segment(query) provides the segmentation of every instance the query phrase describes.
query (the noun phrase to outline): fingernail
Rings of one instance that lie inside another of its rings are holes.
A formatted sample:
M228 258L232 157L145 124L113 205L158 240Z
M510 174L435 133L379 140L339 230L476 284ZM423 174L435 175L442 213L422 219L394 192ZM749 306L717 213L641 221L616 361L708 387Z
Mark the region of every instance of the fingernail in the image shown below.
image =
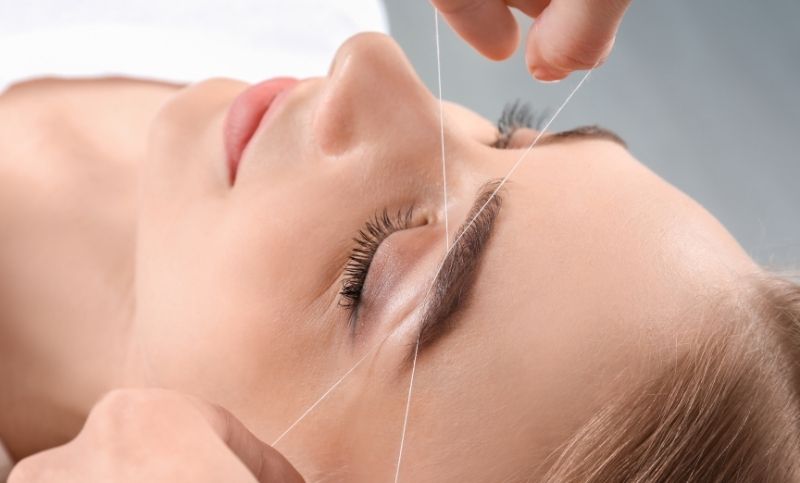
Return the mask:
M532 75L539 81L543 83L557 83L565 77L563 75L559 75L545 68L537 67L531 71Z

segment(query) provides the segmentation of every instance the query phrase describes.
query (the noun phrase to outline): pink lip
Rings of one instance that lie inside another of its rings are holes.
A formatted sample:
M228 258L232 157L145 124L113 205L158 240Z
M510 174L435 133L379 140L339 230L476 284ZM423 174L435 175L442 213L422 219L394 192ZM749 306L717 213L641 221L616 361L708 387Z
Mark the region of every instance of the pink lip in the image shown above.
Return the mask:
M280 98L284 98L286 93L300 81L292 78L281 77L268 80L251 86L244 91L234 100L229 109L224 124L224 138L225 148L228 160L229 175L231 184L235 181L242 154L259 126L268 118L269 113L274 112Z

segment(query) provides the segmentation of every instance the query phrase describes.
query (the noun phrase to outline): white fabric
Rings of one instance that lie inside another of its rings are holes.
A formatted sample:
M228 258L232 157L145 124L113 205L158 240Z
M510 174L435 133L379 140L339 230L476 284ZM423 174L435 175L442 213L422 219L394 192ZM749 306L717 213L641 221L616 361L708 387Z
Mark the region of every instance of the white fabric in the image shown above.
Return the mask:
M381 0L4 0L0 0L0 93L10 84L25 79L46 76L82 77L116 75L181 82L188 82L222 76L256 82L273 76L286 75L301 77L325 74L336 49L346 38L360 31L389 32L385 11Z

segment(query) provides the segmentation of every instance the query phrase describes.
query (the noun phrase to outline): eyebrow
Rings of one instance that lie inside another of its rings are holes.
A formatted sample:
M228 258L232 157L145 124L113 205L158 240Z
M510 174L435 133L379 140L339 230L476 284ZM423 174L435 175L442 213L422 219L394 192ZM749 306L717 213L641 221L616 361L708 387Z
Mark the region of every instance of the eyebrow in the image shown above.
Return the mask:
M433 283L429 294L424 303L419 331L419 350L427 348L439 340L456 326L458 321L458 312L463 309L470 297L471 290L475 283L479 263L493 231L496 219L502 204L501 192L494 193L503 181L500 179L493 179L484 184L478 191L469 213L464 222L459 228L455 237L456 242L444 259ZM563 143L586 140L608 140L616 143L627 149L627 143L615 132L597 125L590 125L554 133L544 137L539 141L539 145ZM412 362L415 347L412 346L406 358L407 364Z
M537 144L540 146L550 144L559 144L572 141L587 140L608 140L618 144L627 149L627 143L618 134L611 130L598 125L587 125L543 136Z
M498 213L502 204L500 192L495 193L502 180L496 179L486 183L479 189L468 216L458 230L455 238L456 242L452 247L443 261L424 304L419 332L420 349L431 345L453 329L456 324L458 311L463 308L470 296L470 290L474 284L481 255L485 250L492 233ZM413 356L413 346L408 360Z

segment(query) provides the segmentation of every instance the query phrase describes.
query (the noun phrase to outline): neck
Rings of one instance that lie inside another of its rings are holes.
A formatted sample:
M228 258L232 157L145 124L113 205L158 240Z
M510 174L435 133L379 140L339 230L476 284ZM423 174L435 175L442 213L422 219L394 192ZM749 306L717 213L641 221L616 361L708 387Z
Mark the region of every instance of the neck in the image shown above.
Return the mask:
M0 96L0 138L19 140L0 146L0 227L0 336L0 436L14 460L66 442L77 434L92 406L103 393L118 386L127 351L127 332L134 308L133 286L138 162L144 154L149 121L174 86L118 79L85 81L37 81L21 85Z
M0 436L14 460L67 442L77 434L96 400L116 385L126 352L125 330L128 325L125 314L131 313L123 296L115 296L117 302L108 301L90 309L87 303L76 301L71 303L54 296L54 304L42 304L39 310L29 310L24 314L4 314L0 369L2 388L0 399ZM75 291L76 298L94 292L99 292L94 288ZM112 308L113 303L119 304L116 309ZM114 282L105 292L110 292Z

